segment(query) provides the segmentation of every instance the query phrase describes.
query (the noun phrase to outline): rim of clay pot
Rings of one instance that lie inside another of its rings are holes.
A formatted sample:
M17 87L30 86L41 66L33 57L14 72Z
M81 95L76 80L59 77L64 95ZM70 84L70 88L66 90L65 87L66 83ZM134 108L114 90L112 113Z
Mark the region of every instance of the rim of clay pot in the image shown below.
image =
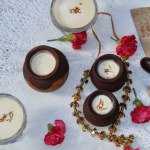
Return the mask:
M106 82L109 83L117 81L122 75L124 71L123 68L124 70L124 64L122 60L118 56L111 54L106 54L102 56L97 59L93 66L95 73L97 79L102 82ZM97 67L99 62L104 60L112 60L116 62L119 66L120 68L119 67L119 72L117 76L111 79L105 79L100 76L97 71Z
M105 90L98 90L89 95L89 101L88 105L89 109L91 112L91 114L97 118L106 118L113 114L114 113L117 106L117 100L113 94L112 93ZM114 106L112 110L107 114L103 115L98 114L94 111L92 107L92 103L95 97L99 95L104 95L108 96L111 100Z
M47 46L43 45L39 45L41 46L38 46L30 50L27 55L25 59L25 67L27 68L29 75L33 77L33 78L40 79L46 79L54 75L58 69L59 65L59 59L57 53L56 53L54 48ZM53 71L49 74L44 76L40 76L36 74L32 71L30 63L31 61L32 56L37 53L39 52L43 52L41 51L47 51L51 53L52 53L56 60L56 65Z

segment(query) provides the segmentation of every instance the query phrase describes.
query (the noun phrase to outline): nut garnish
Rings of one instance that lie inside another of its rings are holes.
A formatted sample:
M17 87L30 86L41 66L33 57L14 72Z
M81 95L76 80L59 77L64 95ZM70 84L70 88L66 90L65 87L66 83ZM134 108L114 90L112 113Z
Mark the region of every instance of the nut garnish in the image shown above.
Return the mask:
M81 13L80 9L81 10L79 7L75 7L75 9L71 9L69 10L71 14L72 13Z
M100 99L100 101L96 108L97 108L97 109L102 111L108 109L108 106L107 108L103 108L104 106L104 101Z
M112 72L113 74L113 78L115 75L116 74L112 71L111 70L111 66L109 64L109 69L104 69L104 71L107 75L109 73L107 72Z
M15 115L13 113L12 111L7 114L3 114L3 117L2 118L0 118L0 122L4 122L5 120L11 122L13 120L13 116ZM9 116L9 119L7 119L7 116ZM7 120L6 119L7 119Z

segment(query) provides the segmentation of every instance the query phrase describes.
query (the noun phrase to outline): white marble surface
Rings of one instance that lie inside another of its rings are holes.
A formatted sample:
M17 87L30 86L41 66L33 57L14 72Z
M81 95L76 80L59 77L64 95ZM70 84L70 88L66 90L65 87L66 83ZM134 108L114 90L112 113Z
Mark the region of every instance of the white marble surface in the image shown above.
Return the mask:
M57 38L63 35L53 25L50 18L50 6L51 0L0 0L0 93L8 93L13 95L20 99L24 105L27 111L28 119L27 127L23 137L16 143L9 145L0 146L0 150L60 150L90 150L94 149L109 150L122 150L122 147L116 148L114 144L110 143L106 140L100 141L98 137L92 138L88 132L84 133L81 128L81 125L77 125L76 118L72 116L73 109L69 105L73 100L71 96L76 92L75 87L79 82L84 70L90 69L92 64L95 59L98 49L98 44L94 38L90 29L88 32L88 39L87 44L83 46L81 50L75 51L71 48L71 43L55 42L47 43L47 39ZM22 68L24 61L26 55L30 49L39 45L48 45L59 49L65 54L69 62L70 68L70 73L67 82L58 90L52 93L40 93L30 88L26 83L23 77ZM139 97L145 105L150 105L150 99L146 92L146 88L150 83L150 75L143 71L140 66L140 59L145 56L130 14L130 9L150 6L150 1L146 0L101 0L97 0L99 11L103 11L111 13L114 19L115 26L117 35L121 38L122 36L134 34L137 38L138 44L138 49L134 56L129 59L133 73L131 77L133 81L132 87L136 88ZM150 134L150 122L142 125L138 125L131 122L130 113L134 107L132 103L134 99L133 93L130 94L131 101L127 103L129 108L125 111L126 117L122 119L122 123L118 128L117 135L123 134L127 135L134 134L135 138L133 145L134 148L139 148L142 150L149 150L150 148L149 140ZM113 36L110 23L110 18L105 16L99 16L94 28L98 35L102 43L102 51L101 55L109 53L116 54L115 51L116 44L109 38ZM62 144L54 147L45 145L43 141L44 137L47 132L46 124L50 122L52 123L56 119L61 119L66 123L66 130L65 139ZM80 110L82 110L82 106L85 98L96 89L90 81L89 84L85 86L85 90L82 95L82 100L80 103ZM122 89L114 93L120 103L121 101ZM105 130L107 133L107 128L97 128L100 130Z

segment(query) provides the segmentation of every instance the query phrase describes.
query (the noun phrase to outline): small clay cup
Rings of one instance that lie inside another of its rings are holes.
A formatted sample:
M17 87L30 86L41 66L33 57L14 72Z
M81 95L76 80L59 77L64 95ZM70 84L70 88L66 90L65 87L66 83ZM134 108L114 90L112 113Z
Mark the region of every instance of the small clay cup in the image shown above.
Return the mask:
M96 88L100 90L106 90L112 92L114 92L118 90L124 85L127 80L127 74L125 66L123 62L118 56L111 54L107 54L105 55L104 55L98 58L94 64L93 65L91 69L90 76L93 83ZM100 61L104 61L105 60L112 60L116 62L119 66L120 68L119 72L117 76L111 79L105 79L100 76L97 71L97 67Z
M107 91L103 90L98 90L94 92L87 97L84 103L83 107L83 111L84 115L87 120L87 121L96 126L102 127L107 126L114 123L117 119L119 115L119 105L117 100L113 94ZM107 114L105 115L100 115L95 112L92 107L92 102L96 96L98 96L99 95L105 95L109 97L114 105L113 109Z
M29 85L29 86L38 91L43 92L51 92L56 90L62 86L65 82L67 79L69 72L69 65L67 60L64 54L58 50L54 48L42 45L40 46L38 46L29 51L29 52L26 57L25 60L23 67L23 71L24 77L26 81ZM51 53L52 53L56 60L56 65L54 70L49 74L45 76L39 76L35 74L32 70L30 66L30 62L33 55L41 51L47 51Z

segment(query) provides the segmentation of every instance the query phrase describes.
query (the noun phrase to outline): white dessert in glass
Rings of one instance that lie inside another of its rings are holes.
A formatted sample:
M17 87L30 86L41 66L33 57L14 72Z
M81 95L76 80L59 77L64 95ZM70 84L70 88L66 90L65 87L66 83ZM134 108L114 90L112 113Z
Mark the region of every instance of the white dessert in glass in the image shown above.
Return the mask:
M59 30L64 31L71 33L75 33L82 32L87 30L96 22L98 10L97 12L97 5L95 0L53 0L51 6L51 18L53 23Z
M11 143L17 140L22 134L26 126L26 121L27 118L25 109L21 102L16 98L13 96L6 94L0 94L0 145Z
M70 28L80 28L87 25L87 24L91 22L91 21L94 17L95 13L95 6L93 1L91 0L57 0L54 5L53 7L53 11L54 17L59 24L65 27ZM78 8L78 12L77 10Z

